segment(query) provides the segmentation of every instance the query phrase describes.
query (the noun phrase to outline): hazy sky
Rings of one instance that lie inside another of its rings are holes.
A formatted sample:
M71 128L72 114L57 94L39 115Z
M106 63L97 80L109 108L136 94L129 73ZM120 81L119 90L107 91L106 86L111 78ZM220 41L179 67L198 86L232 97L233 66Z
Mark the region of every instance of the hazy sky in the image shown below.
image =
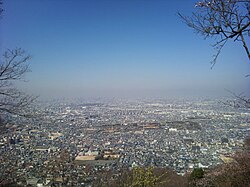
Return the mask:
M130 96L140 97L144 96L161 97L191 95L229 95L224 89L242 92L247 92L250 80L244 76L250 72L250 67L247 57L241 45L236 43L228 44L223 50L219 59L212 71L210 63L214 50L210 47L214 40L204 40L185 25L177 15L178 10L188 16L194 9L195 0L98 0L4 0L4 12L0 24L1 52L9 48L21 47L33 56L30 65L32 72L25 77L30 81L24 84L24 88L42 96L71 96L75 97Z

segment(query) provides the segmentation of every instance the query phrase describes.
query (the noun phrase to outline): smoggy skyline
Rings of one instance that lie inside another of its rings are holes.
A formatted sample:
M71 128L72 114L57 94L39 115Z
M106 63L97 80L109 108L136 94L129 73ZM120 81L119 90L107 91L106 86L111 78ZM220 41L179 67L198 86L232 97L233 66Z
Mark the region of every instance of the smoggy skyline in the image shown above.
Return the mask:
M250 73L249 62L241 43L228 43L222 51L214 68L210 70L212 57L215 52L211 46L215 41L211 39L204 40L184 24L177 15L178 11L185 15L190 15L195 9L194 5L196 1L192 0L188 1L182 0L175 1L131 0L102 0L87 0L83 1L77 0L70 1L62 0L9 0L4 2L4 11L0 23L1 54L8 48L22 47L33 57L30 63L31 72L27 74L26 78L29 82L21 85L23 89L43 97L110 97L141 97L204 96L219 96L228 95L225 89L240 92L249 93L249 79L244 76Z

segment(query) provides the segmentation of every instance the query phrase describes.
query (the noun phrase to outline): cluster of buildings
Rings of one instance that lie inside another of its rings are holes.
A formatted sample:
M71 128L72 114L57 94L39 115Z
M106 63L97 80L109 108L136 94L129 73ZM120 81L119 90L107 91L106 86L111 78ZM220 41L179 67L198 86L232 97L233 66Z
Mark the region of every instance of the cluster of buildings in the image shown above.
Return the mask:
M222 163L230 161L230 157L237 151L241 150L244 144L244 140L250 133L250 110L237 110L224 106L213 100L197 100L193 101L177 100L158 100L136 101L121 100L86 102L73 100L75 101L58 101L41 104L41 109L45 115L41 117L23 121L18 118L14 118L17 125L11 125L9 130L0 135L0 184L14 183L23 186L93 186L94 182L103 171L111 171L118 176L122 168L143 167L165 167L173 169L176 173L183 175L191 171L194 167L210 168Z

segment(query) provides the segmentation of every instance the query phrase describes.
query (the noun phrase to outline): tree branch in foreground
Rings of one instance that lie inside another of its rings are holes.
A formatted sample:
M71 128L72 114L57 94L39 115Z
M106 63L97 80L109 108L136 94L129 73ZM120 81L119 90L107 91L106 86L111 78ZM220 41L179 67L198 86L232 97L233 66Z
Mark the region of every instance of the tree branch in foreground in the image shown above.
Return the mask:
M30 71L27 62L32 58L26 54L24 50L18 48L13 50L8 50L3 54L3 58L0 62L0 115L10 114L15 115L26 117L31 117L32 115L29 109L30 104L34 102L37 97L35 96L29 95L21 91L13 85L15 82L24 80L24 75Z
M217 42L213 46L216 52L211 63L213 67L222 49L228 40L237 41L241 42L244 49L249 59L250 59L250 54L248 45L245 38L249 36L250 32L250 0L205 0L201 2L197 2L195 6L197 11L193 12L192 16L183 16L182 14L178 13L180 17L188 27L192 28L197 33L201 35L205 38L214 38Z

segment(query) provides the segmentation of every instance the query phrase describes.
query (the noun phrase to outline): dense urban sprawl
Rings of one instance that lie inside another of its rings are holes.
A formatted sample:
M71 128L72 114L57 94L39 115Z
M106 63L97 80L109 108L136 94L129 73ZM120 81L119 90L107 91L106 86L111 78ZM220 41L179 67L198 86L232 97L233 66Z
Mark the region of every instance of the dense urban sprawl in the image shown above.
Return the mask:
M10 124L8 130L1 131L0 140L0 184L14 182L21 185L42 186L92 186L94 181L101 171L111 171L118 174L122 168L130 168L138 166L147 167L165 167L170 168L180 175L191 172L193 168L210 168L224 162L230 162L230 156L237 151L242 149L244 138L250 134L250 111L246 109L236 109L228 107L216 100L205 99L187 100L165 100L161 99L155 100L104 100L86 101L74 99L76 100L56 100L40 103L42 114L31 119L21 119L16 116L11 116L16 125Z

